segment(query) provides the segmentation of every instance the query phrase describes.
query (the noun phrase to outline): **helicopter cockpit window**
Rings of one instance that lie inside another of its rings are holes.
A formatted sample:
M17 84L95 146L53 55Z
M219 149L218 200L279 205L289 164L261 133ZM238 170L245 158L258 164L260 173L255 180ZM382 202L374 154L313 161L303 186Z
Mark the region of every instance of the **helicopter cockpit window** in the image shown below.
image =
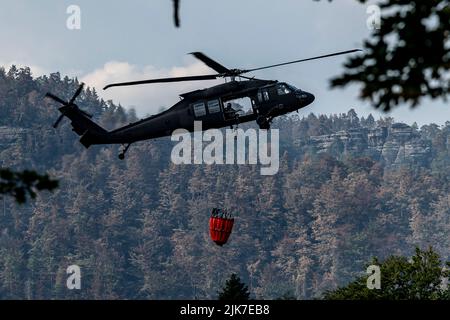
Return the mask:
M279 84L277 88L278 95L283 95L291 93L291 90L284 84Z
M193 108L194 114L196 117L201 117L206 115L206 112L205 103L195 103L197 104L193 104Z
M263 90L263 96L265 101L269 101L270 100L269 93L267 90Z
M211 100L213 101L208 101L208 110L210 114L217 113L221 112L219 100Z

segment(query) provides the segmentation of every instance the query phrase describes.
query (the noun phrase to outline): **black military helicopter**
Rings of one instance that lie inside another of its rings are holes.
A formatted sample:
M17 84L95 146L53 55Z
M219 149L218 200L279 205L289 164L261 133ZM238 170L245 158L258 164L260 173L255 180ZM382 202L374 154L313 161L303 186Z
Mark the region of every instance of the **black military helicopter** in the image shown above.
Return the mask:
M355 49L304 59L298 60L252 69L229 69L200 52L195 52L191 54L217 72L218 74L156 79L112 84L105 86L105 90L112 87L140 85L146 84L206 80L214 80L220 78L230 78L231 81L205 89L190 92L182 94L179 102L169 109L161 113L112 131L107 131L91 120L92 116L78 107L74 102L82 91L84 84L80 86L72 98L68 102L48 92L46 96L64 105L59 109L61 115L55 123L53 128L57 128L63 118L68 117L75 132L81 137L80 142L88 149L91 145L106 144L123 144L124 148L118 157L123 160L131 144L138 141L157 138L170 135L177 129L186 129L190 132L194 131L194 121L202 121L202 130L232 126L255 120L261 129L269 129L272 121L275 117L292 112L309 105L315 100L314 95L296 88L288 83L271 80L263 80L245 76L246 73L297 63L351 53L361 50ZM237 110L231 101L244 97L250 98L251 106L248 112Z

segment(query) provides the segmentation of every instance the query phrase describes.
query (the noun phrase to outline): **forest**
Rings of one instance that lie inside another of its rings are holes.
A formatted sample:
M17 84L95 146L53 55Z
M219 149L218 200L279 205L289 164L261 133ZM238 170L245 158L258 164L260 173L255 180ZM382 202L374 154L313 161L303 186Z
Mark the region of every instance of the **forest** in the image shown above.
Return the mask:
M67 120L56 132L51 126L58 115L57 105L43 98L48 90L62 97L70 97L80 84L57 73L33 79L30 68L7 70L0 68L0 167L22 170L29 169L48 174L59 181L59 187L52 192L40 192L36 199L19 206L11 197L0 198L0 299L217 299L217 293L231 274L237 274L247 285L252 299L275 299L287 294L299 299L314 299L365 274L367 262L373 258L384 259L392 255L412 256L416 247L425 248L432 246L444 261L450 261L450 177L449 173L450 121L443 125L430 124L422 126L402 124L391 118L358 117L357 110L350 110L347 114L299 116L295 114L276 119L273 126L280 129L280 170L275 176L261 176L259 168L253 165L173 165L170 160L172 143L168 137L132 145L125 161L118 160L119 146L93 147L87 150L80 145ZM135 112L100 98L94 89L87 88L77 102L104 127L111 129L138 120ZM208 222L211 209L225 206L236 217L235 228L227 245L218 248L209 238ZM82 290L66 289L66 267L79 264L82 274Z

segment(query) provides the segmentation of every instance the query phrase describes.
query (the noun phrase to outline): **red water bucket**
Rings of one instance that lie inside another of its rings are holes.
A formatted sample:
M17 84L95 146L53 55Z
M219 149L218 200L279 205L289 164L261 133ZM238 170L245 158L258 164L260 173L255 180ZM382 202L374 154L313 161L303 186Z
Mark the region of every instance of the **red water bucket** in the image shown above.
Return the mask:
M234 218L224 216L216 215L212 215L210 219L209 225L210 229L210 234L211 238L217 245L222 246L227 242L231 234L234 223Z

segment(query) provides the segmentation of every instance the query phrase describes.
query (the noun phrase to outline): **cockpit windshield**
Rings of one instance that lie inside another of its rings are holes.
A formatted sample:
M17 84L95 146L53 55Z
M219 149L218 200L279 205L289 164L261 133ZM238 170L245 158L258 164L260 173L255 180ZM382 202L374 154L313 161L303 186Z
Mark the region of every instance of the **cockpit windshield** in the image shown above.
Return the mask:
M283 95L291 93L292 91L286 83L280 83L279 85L278 83L277 89L278 95Z

